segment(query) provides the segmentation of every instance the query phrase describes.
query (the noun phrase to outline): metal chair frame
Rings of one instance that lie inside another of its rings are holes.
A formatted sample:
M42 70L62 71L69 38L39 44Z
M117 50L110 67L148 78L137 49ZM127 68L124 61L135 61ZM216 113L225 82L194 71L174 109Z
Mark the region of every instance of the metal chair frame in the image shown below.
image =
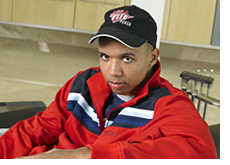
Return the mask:
M191 98L192 101L195 105L195 99L197 99L198 100L196 109L197 107L198 112L200 111L201 103L202 101L204 104L204 108L202 117L205 121L207 106L209 104L215 106L219 108L220 108L220 100L218 100L208 96L209 94L209 90L211 86L213 83L214 79L210 77L186 71L184 71L180 74L181 80L181 86L182 90L186 92ZM203 89L207 85L206 94ZM200 84L200 89L197 88L198 84Z

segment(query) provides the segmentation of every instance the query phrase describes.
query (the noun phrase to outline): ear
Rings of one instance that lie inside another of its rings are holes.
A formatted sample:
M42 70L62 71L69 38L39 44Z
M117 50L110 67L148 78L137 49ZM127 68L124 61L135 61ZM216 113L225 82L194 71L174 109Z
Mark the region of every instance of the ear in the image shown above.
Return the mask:
M158 48L153 48L150 53L150 59L151 57L150 63L150 67L153 67L157 62L160 52Z

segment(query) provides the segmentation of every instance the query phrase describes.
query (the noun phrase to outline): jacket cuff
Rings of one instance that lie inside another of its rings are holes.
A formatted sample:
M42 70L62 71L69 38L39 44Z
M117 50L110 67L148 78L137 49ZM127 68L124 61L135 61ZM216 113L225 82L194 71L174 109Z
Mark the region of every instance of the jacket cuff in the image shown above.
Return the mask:
M120 157L119 151L119 147L117 143L112 143L114 144L91 144L87 145L91 150L91 159L119 159Z

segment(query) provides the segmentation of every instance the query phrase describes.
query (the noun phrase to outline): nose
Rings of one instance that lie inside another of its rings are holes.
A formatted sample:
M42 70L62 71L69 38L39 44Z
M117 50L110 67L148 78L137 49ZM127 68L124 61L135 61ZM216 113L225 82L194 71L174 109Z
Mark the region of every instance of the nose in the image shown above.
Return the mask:
M112 59L109 67L109 72L110 76L117 77L121 76L122 74L122 68L120 63L115 58L113 61Z

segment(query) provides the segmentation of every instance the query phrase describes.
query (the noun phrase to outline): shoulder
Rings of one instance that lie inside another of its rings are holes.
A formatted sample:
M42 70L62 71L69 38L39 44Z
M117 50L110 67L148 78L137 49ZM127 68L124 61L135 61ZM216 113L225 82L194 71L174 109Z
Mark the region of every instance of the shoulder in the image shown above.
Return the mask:
M93 67L95 68L91 68L81 71L80 71L74 76L67 81L62 87L59 91L60 92L65 94L65 98L67 98L69 93L70 92L75 89L78 88L76 89L81 89L82 85L84 85L89 78L92 77L92 76L100 71L99 67Z
M164 96L166 97L161 97L156 103L155 108L155 112L156 116L159 115L176 115L177 117L179 116L182 118L190 116L190 117L193 116L200 117L200 116L195 107L193 103L186 93L183 91L174 87L167 87L167 89L170 94L166 95Z
M93 68L90 68L84 71L79 72L74 78L71 89L74 90L72 89L80 88L85 85L87 80L97 73L100 72L100 69L97 67Z

